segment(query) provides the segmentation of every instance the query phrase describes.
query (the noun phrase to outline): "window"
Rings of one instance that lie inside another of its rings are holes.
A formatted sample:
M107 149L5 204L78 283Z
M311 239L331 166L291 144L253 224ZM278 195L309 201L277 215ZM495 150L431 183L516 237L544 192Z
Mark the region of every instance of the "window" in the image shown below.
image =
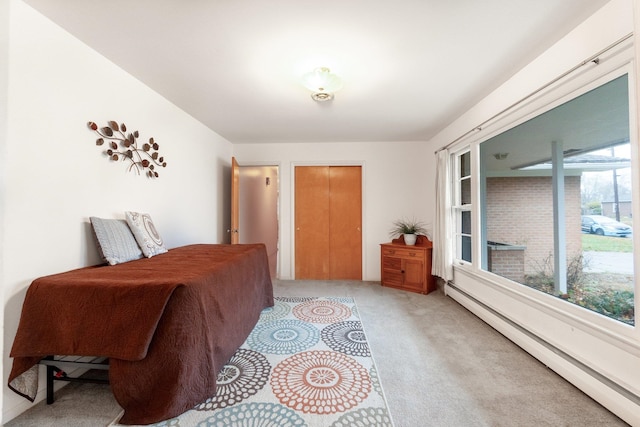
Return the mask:
M630 111L628 74L616 77L557 106L486 140L479 144L480 229L481 269L520 284L561 298L624 323L634 324L634 284L632 230L632 200ZM471 219L469 151L456 158L457 168L456 231L459 258L471 261L470 226Z
M454 166L456 181L454 186L455 192L453 199L453 207L455 214L455 231L456 259L471 262L472 258L471 222L472 218L471 191L471 156L469 151L454 155L455 168Z

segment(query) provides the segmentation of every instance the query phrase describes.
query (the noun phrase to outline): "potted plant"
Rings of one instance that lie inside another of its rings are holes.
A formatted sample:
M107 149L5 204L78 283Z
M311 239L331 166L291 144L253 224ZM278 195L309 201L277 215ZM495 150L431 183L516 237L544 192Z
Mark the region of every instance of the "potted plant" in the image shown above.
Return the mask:
M404 237L404 241L406 245L415 245L417 235L421 234L426 235L427 231L423 223L414 219L410 220L402 219L404 220L398 220L393 223L393 227L390 231L390 236L393 238L398 237L403 234Z

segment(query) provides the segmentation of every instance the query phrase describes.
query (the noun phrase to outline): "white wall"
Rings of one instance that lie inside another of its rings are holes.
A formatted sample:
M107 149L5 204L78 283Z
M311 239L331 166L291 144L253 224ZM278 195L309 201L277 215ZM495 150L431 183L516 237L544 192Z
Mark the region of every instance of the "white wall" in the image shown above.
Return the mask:
M4 202L5 186L5 166L7 139L7 103L1 100L6 100L8 95L8 75L9 41L9 1L4 1L0 3L0 287L4 283L2 279L4 276L4 249L2 244L4 237L4 216L5 206ZM4 331L4 303L0 307L0 331ZM3 398L3 394L0 392L0 409L2 406ZM4 344L0 340L0 352L3 352ZM0 366L2 366L2 359L0 359Z
M614 321L587 314L585 309L564 303L553 297L519 286L512 286L504 280L488 277L467 266L455 266L454 287L446 289L450 295L557 372L632 425L640 425L640 370L640 327L629 328ZM431 140L430 147L434 150L444 146L576 65L632 32L633 28L633 0L613 0L538 58ZM601 375L635 394L635 398L610 383L596 379L597 375ZM562 352L554 352L541 343L540 339L558 348ZM537 335L537 340L523 332L522 328Z
M239 144L234 146L234 154L240 164L256 162L280 165L280 279L294 279L294 262L293 169L296 165L363 165L363 280L380 281L380 244L390 240L388 233L393 221L403 218L415 218L432 224L432 208L435 191L432 171L435 163L433 152L428 150L424 142L405 142L371 143L356 143L278 144Z
M5 179L0 191L2 214L0 254L1 277L4 294L4 393L3 420L10 419L29 406L27 401L7 389L6 380L11 364L8 354L14 337L26 288L37 277L97 263L99 259L88 223L89 215L121 219L125 210L150 212L168 248L195 242L216 243L226 238L225 206L227 202L232 145L19 0L11 0L0 5L0 58L5 59L4 40L10 34L8 60L0 62L0 95L4 95L5 65L8 61L9 80L7 103L0 106L0 138L3 138L4 108L8 111L8 129L6 142L2 144L0 170ZM168 164L156 181L127 171L127 163L109 161L95 144L95 135L85 125L90 120L104 126L109 119L124 122L130 130L139 130L143 140L153 136ZM6 4L10 5L10 26L5 26Z

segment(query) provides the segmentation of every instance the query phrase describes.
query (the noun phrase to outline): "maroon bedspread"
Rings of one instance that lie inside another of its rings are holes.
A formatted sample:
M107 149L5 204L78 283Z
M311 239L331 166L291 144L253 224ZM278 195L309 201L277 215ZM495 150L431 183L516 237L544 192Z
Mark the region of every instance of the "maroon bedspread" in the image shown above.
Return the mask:
M124 424L148 424L177 416L215 394L217 373L244 341L256 323L262 309L273 305L273 294L265 246L261 244L249 245L193 245L176 248L164 254L113 266L89 267L37 279L32 283L27 292L16 337L10 354L14 359L9 381L10 388L33 401L36 394L25 385L40 359L47 355L109 356L110 360L110 383L115 398L125 411L120 422Z

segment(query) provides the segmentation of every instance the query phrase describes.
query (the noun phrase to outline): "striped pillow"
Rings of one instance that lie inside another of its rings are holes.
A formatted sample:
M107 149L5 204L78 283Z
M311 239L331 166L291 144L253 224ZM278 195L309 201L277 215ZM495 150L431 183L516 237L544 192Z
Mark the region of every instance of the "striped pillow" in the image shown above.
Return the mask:
M90 217L91 224L98 243L98 248L103 260L109 264L114 265L142 258L143 254L125 220L113 219L104 219L96 217Z

